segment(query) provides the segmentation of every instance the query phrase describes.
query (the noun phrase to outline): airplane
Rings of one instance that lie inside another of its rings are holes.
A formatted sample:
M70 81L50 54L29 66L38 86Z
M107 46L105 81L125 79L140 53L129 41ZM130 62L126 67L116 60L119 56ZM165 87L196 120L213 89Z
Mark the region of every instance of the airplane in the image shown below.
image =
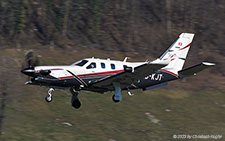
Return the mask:
M79 92L83 90L95 92L103 94L108 91L114 91L114 95L112 96L112 100L117 103L122 100L121 90L126 90L130 96L131 94L130 90L136 89L149 90L163 86L167 85L169 81L177 80L186 77L194 75L199 72L207 68L211 67L215 65L214 63L205 62L183 69L184 64L192 42L195 34L189 33L181 33L177 39L173 42L171 46L156 59L152 61L136 62L127 62L128 56L123 61L109 60L111 59L88 58L80 60L68 66L38 66L36 65L38 61L35 60L33 56L33 50L28 50L25 55L25 59L28 66L27 68L21 70L22 73L32 78L24 84L29 85L34 85L45 86L49 87L49 91L45 99L48 103L52 101L52 92L56 89L69 89L72 95L71 101L71 105L77 109L81 107L81 103L78 97Z

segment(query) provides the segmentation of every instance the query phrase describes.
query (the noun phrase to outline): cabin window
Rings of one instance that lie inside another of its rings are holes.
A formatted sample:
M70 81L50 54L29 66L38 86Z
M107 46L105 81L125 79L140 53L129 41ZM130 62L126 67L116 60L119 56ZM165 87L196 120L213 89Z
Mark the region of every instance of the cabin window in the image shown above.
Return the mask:
M111 64L111 69L115 70L113 69L115 69L115 64Z
M85 67L88 69L92 69L96 68L96 63L92 62L89 66Z
M101 63L101 68L105 69L105 63Z

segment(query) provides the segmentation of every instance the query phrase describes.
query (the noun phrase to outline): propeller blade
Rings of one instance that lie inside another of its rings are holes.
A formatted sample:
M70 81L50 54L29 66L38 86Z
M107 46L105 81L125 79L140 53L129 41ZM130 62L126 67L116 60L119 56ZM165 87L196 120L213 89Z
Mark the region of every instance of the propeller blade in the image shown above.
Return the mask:
M35 55L33 63L34 66L40 66L40 59L41 55Z
M34 55L34 53L32 49L28 49L30 50L27 50L25 54L25 58L23 62L22 60L21 67L22 67L21 69L21 73L22 73L28 76L28 79L30 79L30 77L35 77L35 71L34 67L37 66L41 65L40 64L40 59L38 59L42 56L40 55Z
M33 64L33 51L34 50L30 49L25 53L25 60L27 63L28 68L30 68L34 67Z

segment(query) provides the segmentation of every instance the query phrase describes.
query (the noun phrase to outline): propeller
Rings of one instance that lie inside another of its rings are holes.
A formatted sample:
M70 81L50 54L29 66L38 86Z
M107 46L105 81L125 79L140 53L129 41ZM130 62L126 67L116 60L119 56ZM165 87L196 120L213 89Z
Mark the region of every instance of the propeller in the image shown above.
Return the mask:
M22 67L21 72L26 75L30 76L34 76L35 71L34 68L35 66L39 66L40 64L40 59L38 59L42 56L38 55L35 55L35 57L32 49L28 49L30 50L26 51L25 56L25 58L22 64Z

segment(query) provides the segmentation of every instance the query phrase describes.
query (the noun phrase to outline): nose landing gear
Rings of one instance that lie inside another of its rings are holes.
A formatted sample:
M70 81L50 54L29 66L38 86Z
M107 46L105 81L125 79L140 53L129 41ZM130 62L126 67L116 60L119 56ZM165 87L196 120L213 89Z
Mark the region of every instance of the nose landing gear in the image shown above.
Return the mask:
M51 102L53 98L52 99L52 94L51 94L54 90L54 88L50 88L48 92L48 94L45 98L45 99L47 102Z

